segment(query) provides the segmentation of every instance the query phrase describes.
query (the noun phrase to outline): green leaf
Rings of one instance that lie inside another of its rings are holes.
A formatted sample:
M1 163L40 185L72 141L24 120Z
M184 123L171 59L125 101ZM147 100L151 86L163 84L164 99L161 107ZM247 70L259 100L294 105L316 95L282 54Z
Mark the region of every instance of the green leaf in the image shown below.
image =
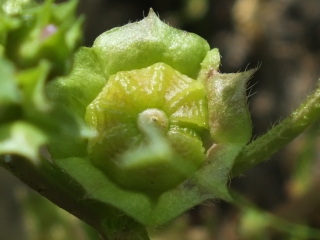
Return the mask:
M27 158L36 162L38 162L39 158L39 147L47 142L46 136L37 128L25 122L18 121L13 123L0 126L0 154L16 154Z

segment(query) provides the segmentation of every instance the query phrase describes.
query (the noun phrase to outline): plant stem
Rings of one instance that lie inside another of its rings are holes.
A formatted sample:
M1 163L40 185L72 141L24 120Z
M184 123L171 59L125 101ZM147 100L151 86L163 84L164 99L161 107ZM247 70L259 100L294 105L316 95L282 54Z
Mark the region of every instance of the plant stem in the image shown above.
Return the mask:
M269 131L246 146L240 153L236 159L235 163L232 170L232 177L234 177L241 174L248 169L261 162L268 159L276 152L282 148L300 134L318 118L320 117L320 87L318 84L318 87L297 110L279 124L275 126Z
M98 202L94 202L89 199L85 198L85 192L82 187L59 168L47 160L42 160L40 164L36 166L29 160L16 156L9 156L10 160L6 160L6 157L0 157L0 165L6 169L40 194L48 199L55 204L69 212L93 227L96 229L104 240L108 240L106 229L101 224L100 220L106 218L106 217L110 210L105 205Z

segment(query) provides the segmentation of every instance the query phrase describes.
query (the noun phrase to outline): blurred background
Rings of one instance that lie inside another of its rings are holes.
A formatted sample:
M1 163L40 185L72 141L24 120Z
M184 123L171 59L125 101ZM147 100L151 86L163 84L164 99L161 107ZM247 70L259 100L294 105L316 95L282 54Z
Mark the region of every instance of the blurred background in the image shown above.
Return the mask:
M84 45L91 46L95 38L104 31L132 22L141 20L152 7L162 20L177 28L196 33L206 39L212 48L219 48L222 57L220 71L224 73L241 71L259 66L260 68L248 85L249 104L253 125L253 138L258 137L288 115L316 88L320 74L320 0L80 0L79 13L86 16L84 27ZM230 187L242 195L246 200L240 201L236 206L220 201L208 202L193 209L168 225L157 229L150 229L151 239L197 240L278 239L320 239L320 143L318 121L290 144L267 161L246 172L243 176L230 180ZM0 168L0 240L35 240L92 239L96 238L90 229L62 210L52 207L50 203L39 197L4 170ZM49 211L51 218L42 219L41 206L46 216Z

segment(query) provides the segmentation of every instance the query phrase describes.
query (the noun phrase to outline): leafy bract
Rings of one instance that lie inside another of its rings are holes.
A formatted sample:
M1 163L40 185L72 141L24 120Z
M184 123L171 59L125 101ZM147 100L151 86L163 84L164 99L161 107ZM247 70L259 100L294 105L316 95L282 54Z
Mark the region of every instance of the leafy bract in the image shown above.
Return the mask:
M80 143L73 139L66 140L63 136L55 144L67 147L52 150L54 161L87 190L87 197L119 209L144 225L149 226L161 225L173 219L194 206L208 199L218 199L230 200L227 184L234 160L251 136L251 123L246 103L247 99L245 94L246 84L254 70L243 73L233 74L222 74L217 71L221 60L217 48L209 51L207 43L200 37L171 28L160 21L152 11L148 17L141 21L108 31L97 38L92 48L82 48L77 54L73 71L70 76L59 79L50 83L47 90L50 99L61 104L74 113L80 118L84 117L86 107L100 92L109 79L110 75L118 72L147 67L158 62L164 62L182 73L197 79L205 86L208 100L209 120L210 133L215 142L207 151L207 159L198 171L178 186L162 193L156 193L130 190L119 185L104 172L93 164L85 153L80 153L87 145L85 139ZM130 159L130 154L124 156ZM140 150L148 152L150 149Z
M77 53L75 57L73 70L68 77L61 77L49 83L46 87L46 91L48 98L56 104L56 109L65 112L74 117L70 117L68 121L76 121L74 126L78 126L79 133L78 135L72 134L67 135L63 133L56 137L49 146L52 156L58 158L62 158L76 156L85 156L87 149L87 142L85 138L93 134L88 129L84 123L84 119L83 119L87 105L96 97L106 83L106 80L103 75L100 64L97 64L97 58L90 48L81 48Z
M208 43L202 38L195 34L179 30L169 26L160 20L151 8L148 16L141 21L125 25L124 27L115 28L100 35L94 42L93 49L97 55L103 67L104 72L107 79L110 75L121 71L125 71L147 67L158 62L164 62L180 72L194 79L200 70L200 63L210 49Z
M79 117L83 118L85 114L86 108L93 99L98 95L101 90L106 84L107 80L104 76L101 64L100 64L99 60L95 54L90 48L82 47L76 54L74 58L74 66L70 74L66 77L61 77L51 82L46 86L46 90L48 97L56 102L61 103L66 106Z
M219 54L217 49L210 50L202 63L202 68L197 80L201 81L204 85L207 92L210 130L211 135L216 143L245 145L249 140L251 136L251 119L247 104L246 87L248 81L256 70L255 69L244 72L225 74L218 73L218 68L220 60Z

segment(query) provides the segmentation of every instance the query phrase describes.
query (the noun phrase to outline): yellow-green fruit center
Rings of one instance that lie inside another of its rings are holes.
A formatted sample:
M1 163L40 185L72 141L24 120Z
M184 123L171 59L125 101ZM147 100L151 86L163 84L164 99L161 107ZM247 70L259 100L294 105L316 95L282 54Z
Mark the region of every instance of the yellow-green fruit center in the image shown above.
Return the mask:
M145 132L145 126L148 126L158 128L158 129L163 131L167 131L169 125L168 119L165 113L161 110L151 108L153 109L147 109L140 113L139 113L137 121L137 125L140 131L146 135L148 134L146 133Z
M208 127L208 115L206 98L204 88L202 84L180 73L164 63L158 63L149 67L137 70L120 72L110 77L107 84L96 98L87 108L85 119L89 125L97 130L97 137L89 141L88 147L91 160L116 182L127 188L139 190L154 190L163 191L176 186L198 169L206 158L199 133Z

